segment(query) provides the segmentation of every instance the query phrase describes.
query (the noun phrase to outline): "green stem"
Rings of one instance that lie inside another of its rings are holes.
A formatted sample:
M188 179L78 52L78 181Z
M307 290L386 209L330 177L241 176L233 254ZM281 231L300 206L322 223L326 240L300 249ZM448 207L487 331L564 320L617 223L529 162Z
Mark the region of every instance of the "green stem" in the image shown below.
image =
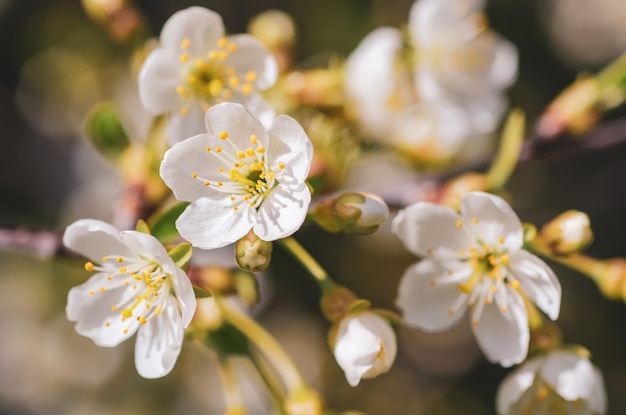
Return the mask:
M281 378L289 394L294 393L302 389L308 389L308 385L291 359L277 341L254 320L245 313L221 298L217 296L215 298L224 318L247 337L261 352L268 360L277 373Z
M234 413L243 415L245 412L241 389L237 377L236 371L230 358L221 355L219 358L220 378L221 376L224 391L226 411L227 414Z
M285 399L279 380L271 369L268 364L259 353L254 350L250 350L250 360L265 384L269 392L271 400L277 415L286 415L281 404Z
M487 183L490 190L495 191L500 190L506 183L516 168L523 143L525 131L525 116L523 111L518 108L514 108L510 112L502 132L498 151L487 173Z
M333 290L337 285L323 268L296 239L292 237L288 237L277 241L283 246L309 273L315 279L323 293L327 293Z

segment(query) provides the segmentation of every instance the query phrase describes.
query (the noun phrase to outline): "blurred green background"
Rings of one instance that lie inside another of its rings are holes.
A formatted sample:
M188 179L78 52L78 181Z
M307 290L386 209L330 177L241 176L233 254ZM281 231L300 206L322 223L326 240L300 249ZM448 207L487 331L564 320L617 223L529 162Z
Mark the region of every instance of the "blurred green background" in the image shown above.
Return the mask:
M59 230L80 216L108 219L120 185L116 172L83 141L81 119L98 100L113 99L126 109L137 132L147 127L126 69L130 46L111 41L102 28L90 21L77 0L0 0L0 144L0 227ZM68 259L50 260L4 248L0 260L0 414L221 414L223 405L214 356L199 345L187 344L173 373L161 380L144 380L135 373L132 358L132 341L115 349L101 349L74 333L63 312L68 289L86 279L81 263ZM352 388L347 385L326 344L327 325L317 310L318 288L284 252L276 248L272 271L263 277L264 303L255 316L281 341L332 408L361 410L371 415L402 414L492 414L497 386L508 371L483 360L465 323L443 334L429 335L399 328L399 357L390 373ZM621 0L491 0L486 8L493 28L519 46L520 78L510 92L511 103L526 110L531 124L548 102L582 71L595 71L626 50L626 4ZM603 258L626 255L626 185L626 146L618 145L607 148L565 151L521 165L508 186L520 218L540 225L566 209L578 209L589 213L596 238L588 253ZM144 0L136 2L156 35L172 12L196 4L220 12L230 33L241 33L254 15L268 9L280 9L294 16L298 32L296 60L303 68L325 64L332 55L346 56L370 30L381 25L404 25L412 0L228 0L204 1ZM563 286L562 312L558 322L566 343L578 343L588 347L605 377L611 414L626 414L626 306L604 299L590 280L555 265ZM378 306L393 307L397 284L405 268L415 260L390 233L388 223L376 234L366 237L329 236L310 225L302 230L300 240L337 279ZM257 378L249 374L246 391L254 415L266 414L267 400ZM595 131L626 138L622 110L610 115ZM252 373L243 361L238 370Z

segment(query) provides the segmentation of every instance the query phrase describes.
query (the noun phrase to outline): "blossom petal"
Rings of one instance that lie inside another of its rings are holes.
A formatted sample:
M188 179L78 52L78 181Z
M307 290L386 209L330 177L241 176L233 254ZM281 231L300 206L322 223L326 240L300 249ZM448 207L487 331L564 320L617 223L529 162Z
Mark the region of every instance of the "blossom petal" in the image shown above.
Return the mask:
M234 211L230 204L216 202L205 198L201 198L191 203L176 221L176 226L182 237L189 241L192 245L204 249L212 249L221 247L234 242L246 235L256 221L256 210L244 203L238 211Z
M447 207L425 202L418 202L400 211L392 223L392 230L404 243L411 252L421 256L431 256L441 259L457 258L460 250L467 251L469 247L474 246L474 242L463 228L459 228L457 224L460 218L455 211Z
M73 223L67 227L63 237L63 242L66 247L75 252L99 264L102 260L103 255L109 255L113 254L128 257L132 257L136 256L125 244L120 235L120 231L110 224L98 220L88 219L82 219Z
M517 402L522 397L523 393L531 387L535 379L535 377L539 369L544 362L545 358L528 359L524 364L507 376L500 385L497 393L496 404L497 413L501 415L509 414L510 407Z
M233 35L227 37L228 41L236 45L236 51L230 53L223 63L233 68L238 75L243 77L242 82L245 81L245 77L249 71L253 71L257 78L252 82L258 90L264 90L274 85L278 75L278 66L274 55L262 44L254 37L248 34Z
M178 56L169 49L158 48L149 55L141 69L138 80L139 84L139 95L143 106L147 109L155 114L159 114L168 112L180 106L181 99L175 88L182 83L184 74L183 68L176 64L178 61Z
M267 147L268 143L267 133L263 126L242 104L228 102L213 106L207 111L205 121L210 143L217 145L222 142L219 138L220 133L227 132L229 136L227 140L231 141L238 150L243 150L252 146L250 137L254 134L259 145ZM224 152L235 152L230 145L223 145Z
M557 351L550 354L545 363L541 369L541 377L550 385L555 389L558 394L568 401L574 401L580 399L587 400L593 398L593 394L597 392L597 384L603 385L602 377L600 373L589 360L581 357L573 353L564 351Z
M552 320L558 319L561 301L561 286L559 281L550 267L542 260L536 256L524 250L520 250L511 255L508 267L514 276L518 279L523 290Z
M163 313L148 320L147 324L141 327L138 333L135 348L135 364L138 372L142 377L151 379L165 376L171 371L180 353L182 345L184 331L181 322L181 317L174 298L169 298L167 303L163 308Z
M174 265L170 257L169 257L165 248L154 236L141 232L129 230L127 231L123 231L120 235L125 244L138 256L154 259L163 266L169 264Z
M304 181L308 175L313 155L313 147L311 142L306 133L299 123L292 118L286 115L280 115L275 120L271 128L268 133L270 140L270 147L269 152L271 169L276 172L276 176L279 181L286 176L293 178L299 181ZM282 162L284 169L279 168Z
M258 93L252 93L248 95L236 92L234 92L231 99L232 102L240 103L256 118L261 122L265 130L269 130L271 127L276 117L276 113L273 106L268 102Z
M495 303L485 305L477 325L473 323L472 327L478 343L488 360L506 367L522 362L527 356L529 341L528 315L522 297L514 290L508 287L509 309L503 313ZM477 321L473 316L472 320Z
M171 112L168 119L167 132L168 143L172 146L177 143L202 133L206 132L205 124L204 111L198 102L191 101L184 105L187 113L183 114L177 110Z
M132 302L136 294L125 285L122 279L117 278L111 281L107 281L105 273L99 273L93 275L88 281L71 289L68 294L68 300L66 308L66 315L68 320L76 322L75 328L78 334L88 337L101 347L114 347L132 336L140 324L133 318L123 320L119 311L112 311L112 306L117 306L121 309L122 305ZM100 287L105 287L104 291L100 291Z
M421 330L428 332L436 332L443 331L457 324L465 313L466 306L464 305L453 313L449 313L461 295L456 283L436 284L432 286L432 281L436 278L447 274L448 270L441 267L440 263L430 260L424 260L409 267L404 274L400 282L396 304L401 311L407 324L414 326Z
M189 7L173 14L166 22L161 32L160 39L162 46L177 54L188 53L193 57L198 57L205 54L209 51L217 46L217 42L224 34L224 28L222 19L220 15L212 11L202 7ZM182 45L185 39L190 39L186 48ZM179 56L176 56L174 62L178 62Z
M270 192L259 208L258 213L258 220L254 227L254 231L257 236L263 240L268 241L273 241L290 235L299 229L305 219L311 198L311 196L308 186L303 182L290 186L279 185Z
M521 222L513 210L502 198L483 192L471 192L464 196L461 203L461 214L464 226L476 239L480 239L485 244L498 247L501 246L510 251L515 251L521 248L523 241L523 232Z
M195 312L197 302L191 281L185 272L177 266L172 280L175 294L181 310L182 318L181 322L183 327L186 328L189 324Z

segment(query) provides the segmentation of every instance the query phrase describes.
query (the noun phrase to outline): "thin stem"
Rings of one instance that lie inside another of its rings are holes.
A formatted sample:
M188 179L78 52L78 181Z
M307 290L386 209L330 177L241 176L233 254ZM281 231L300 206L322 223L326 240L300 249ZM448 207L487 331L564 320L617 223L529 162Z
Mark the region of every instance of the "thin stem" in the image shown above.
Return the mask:
M583 254L577 253L565 256L554 255L551 248L540 235L538 235L528 243L529 247L537 253L552 260L591 277L597 281L600 277L601 271L604 271L605 267L601 261Z
M244 407L242 393L235 369L232 361L233 360L225 356L220 356L219 360L220 376L223 384L226 413L240 414L242 415L246 413Z
M309 273L315 279L323 293L331 292L337 285L331 278L327 272L322 267L309 253L297 240L292 237L288 237L277 241L297 260L298 260Z
M291 394L304 388L308 388L308 385L291 359L277 341L263 328L258 323L243 312L228 302L216 296L215 298L224 318L231 324L240 331L253 343L270 362L283 381L287 390Z
M250 350L250 360L261 377L269 392L271 400L277 415L286 415L283 410L282 403L285 399L283 390L279 380L271 369L266 360L255 350Z

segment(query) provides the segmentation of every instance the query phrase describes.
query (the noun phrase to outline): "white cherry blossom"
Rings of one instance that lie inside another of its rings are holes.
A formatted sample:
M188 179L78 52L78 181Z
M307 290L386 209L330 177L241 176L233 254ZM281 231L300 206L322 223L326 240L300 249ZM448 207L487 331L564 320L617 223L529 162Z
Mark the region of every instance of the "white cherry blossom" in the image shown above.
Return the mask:
M522 249L523 241L522 225L510 206L502 198L482 192L471 192L463 197L459 213L449 208L431 203L419 202L399 212L393 222L393 229L410 251L422 257L422 261L410 267L405 273L400 284L397 305L402 310L407 323L427 332L442 331L456 324L469 308L473 332L488 360L507 366L519 363L527 356L529 338L528 315L523 296L530 299L553 320L558 317L561 297L560 284L553 272L542 260Z
M206 124L207 132L180 142L166 152L161 165L161 176L179 200L192 202L178 219L176 225L181 235L195 246L205 249L217 248L239 240L251 230L264 241L273 241L290 235L298 229L304 221L311 198L309 188L305 182L311 165L313 150L311 142L302 128L294 119L285 115L278 115L268 132L256 118L241 105L232 103L223 103L212 107L206 114Z
M498 391L496 401L496 407L498 415L505 415L542 414L555 413L567 415L602 415L607 413L607 401L602 374L588 359L570 351L558 350L542 356L530 359L506 377L501 384Z
M372 312L367 311L346 316L340 321L335 338L334 354L338 364L344 371L348 382L351 386L357 386L362 378L372 378L387 372L394 362L397 351L397 346L395 333L388 321Z
M63 239L65 246L89 259L85 266L87 271L97 271L88 281L70 290L66 310L67 318L76 323L75 328L78 333L91 339L99 346L114 347L138 332L135 347L135 362L138 373L145 378L156 378L164 376L171 371L181 350L184 328L189 325L196 308L196 301L191 282L184 271L175 265L165 249L153 236L135 231L120 231L108 223L90 219L81 219L67 227Z
M144 106L156 114L169 113L168 137L170 145L204 131L204 114L210 106L226 101L242 103L268 127L275 116L273 108L258 93L273 85L277 77L277 64L271 52L252 36L247 34L225 36L222 19L216 12L200 7L191 7L173 14L165 24L160 35L161 46L151 53L142 67L139 77L139 93Z

